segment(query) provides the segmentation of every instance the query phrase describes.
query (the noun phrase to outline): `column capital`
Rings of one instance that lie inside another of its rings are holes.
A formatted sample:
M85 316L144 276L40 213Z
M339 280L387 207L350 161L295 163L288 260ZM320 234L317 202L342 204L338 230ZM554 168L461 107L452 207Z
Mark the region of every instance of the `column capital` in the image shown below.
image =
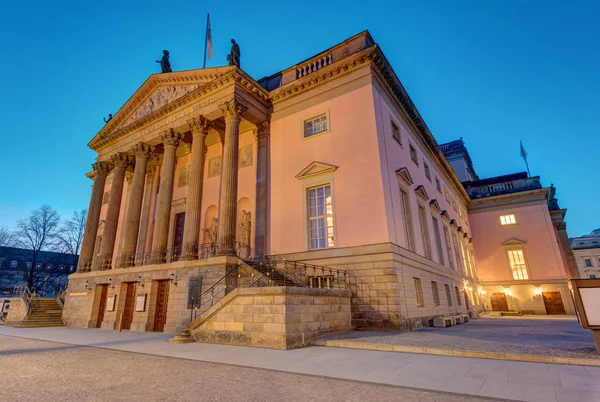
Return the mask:
M200 134L206 136L208 135L208 131L212 128L212 122L201 115L192 118L186 121L193 136Z
M111 156L111 161L115 168L120 167L125 168L129 166L131 161L131 156L126 153L119 152L116 154Z
M256 138L257 139L259 139L269 136L270 132L270 122L271 121L267 120L257 125L253 132Z
M94 176L97 176L102 175L106 176L110 173L111 169L111 165L109 163L105 162L98 162L91 165L93 166Z
M135 144L132 150L133 154L135 155L136 159L148 159L152 156L154 149L154 147L142 142Z
M241 116L245 111L249 109L235 98L220 104L219 107L222 111L224 115L226 120L239 120Z
M165 146L169 146L176 147L178 146L182 137L181 133L177 133L171 128L167 130L161 135L161 140Z

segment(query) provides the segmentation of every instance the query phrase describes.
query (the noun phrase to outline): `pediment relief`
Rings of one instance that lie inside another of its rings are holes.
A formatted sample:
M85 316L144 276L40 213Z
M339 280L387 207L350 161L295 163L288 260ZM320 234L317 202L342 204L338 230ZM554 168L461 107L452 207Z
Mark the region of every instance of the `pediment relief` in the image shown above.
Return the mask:
M430 208L437 212L440 212L441 210L440 206L436 199L432 199L429 203Z
M429 201L429 197L423 185L420 185L415 188L415 193L421 198L425 201Z
M411 185L415 183L414 182L409 172L407 167L403 167L395 171L397 175L397 176L404 181L407 185Z
M512 238L502 243L502 246L513 246L526 244L526 242L516 238Z
M338 169L338 166L333 165L321 162L314 161L306 167L294 177L299 179L303 179L317 175L328 173L331 173Z

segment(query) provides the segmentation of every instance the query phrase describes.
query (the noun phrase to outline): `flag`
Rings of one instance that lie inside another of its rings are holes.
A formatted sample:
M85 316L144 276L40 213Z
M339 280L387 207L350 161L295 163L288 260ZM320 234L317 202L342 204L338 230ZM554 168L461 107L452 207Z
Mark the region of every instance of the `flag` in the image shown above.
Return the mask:
M206 44L208 52L208 58L212 60L212 40L210 24L210 17L208 13L207 18L207 25L206 40Z
M520 152L522 157L526 162L527 160L527 153L522 143L522 141L520 141Z

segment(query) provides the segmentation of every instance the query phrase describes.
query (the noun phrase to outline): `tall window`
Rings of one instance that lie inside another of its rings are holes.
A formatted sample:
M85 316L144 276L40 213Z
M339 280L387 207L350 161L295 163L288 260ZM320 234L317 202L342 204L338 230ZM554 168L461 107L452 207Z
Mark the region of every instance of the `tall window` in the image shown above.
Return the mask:
M440 231L439 223L438 219L434 216L432 216L433 231L438 255L438 262L443 265L445 264L444 261L443 251L441 238Z
M447 188L444 188L445 197L446 201L450 202L450 197L449 192Z
M441 184L439 178L436 177L435 179L435 183L437 191L441 193Z
M327 131L328 123L326 114L304 121L304 137L309 137L324 131Z
M423 293L422 289L421 280L418 278L413 278L415 288L416 302L417 306L419 307L423 307L424 305Z
M524 249L515 249L513 250L507 250L509 262L514 280L528 280L529 278L525 261L524 256Z
M410 210L410 202L408 193L402 189L400 189L401 197L402 216L403 220L404 227L406 239L406 246L408 250L414 251L414 239L413 235L412 222Z
M452 238L454 249L455 254L457 262L457 265L459 272L465 272L461 263L461 255L458 244L456 233L452 232Z
M426 213L424 207L419 204L418 209L421 231L423 239L423 243L425 251L425 256L430 259L432 259L431 252L431 248L430 239L427 220L426 217Z
M458 307L459 306L461 305L461 300L459 288L456 285L455 288L455 293Z
M447 299L447 303L450 308L453 305L452 300L450 288L448 284L445 284L444 286Z
M463 237L459 237L460 249L461 249L463 265L465 270L465 274L469 275L469 276L473 277L473 274L471 270L470 263L467 252L466 247L464 243L464 239Z
M399 127L392 121L391 123L392 131L393 138L401 145L402 145L401 135Z
M310 242L310 247L313 249L325 248L334 246L333 227L333 208L330 184L318 187L309 189L308 194Z
M440 300L439 291L438 287L437 282L433 281L431 283L433 298L435 307L436 306L441 306Z
M504 215L500 216L500 221L501 225L507 225L516 224L515 214L510 214L508 215Z
M448 256L450 268L455 269L452 247L449 232L447 227L445 225L443 229L444 231L444 236L446 245L446 249Z

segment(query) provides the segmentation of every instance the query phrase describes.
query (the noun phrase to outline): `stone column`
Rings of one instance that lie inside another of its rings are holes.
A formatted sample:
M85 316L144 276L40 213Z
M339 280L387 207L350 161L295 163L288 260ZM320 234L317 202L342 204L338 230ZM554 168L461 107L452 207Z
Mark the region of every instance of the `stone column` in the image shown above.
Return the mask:
M264 257L267 252L267 224L268 220L267 216L268 212L268 163L269 123L268 121L261 124L255 132L257 143L257 156L256 201L255 224L255 248L257 257Z
M225 117L226 126L225 131L222 161L221 182L221 194L219 214L219 236L218 240L219 244L218 255L235 255L236 223L237 197L239 127L241 115L247 108L240 103L235 98L220 105Z
M86 272L90 270L93 257L99 222L99 218L101 210L106 180L108 174L110 170L110 166L105 162L100 162L93 164L93 168L95 176L84 232L80 250L80 254L77 272Z
M135 155L135 167L132 182L130 188L130 193L124 222L122 232L122 243L118 261L117 267L133 266L135 259L136 245L139 229L145 175L148 160L152 153L153 148L145 143L139 143L134 146L133 151Z
M153 182L155 174L154 166L149 169L146 175L144 195L138 239L136 250L137 259L142 263L146 260L145 255L145 249L147 228L150 209L150 205L153 193Z
M114 166L112 182L104 228L103 237L100 253L99 267L95 269L110 269L113 255L120 210L123 187L126 169L130 161L129 155L123 153L119 153L112 156L111 160Z
M202 116L198 116L188 121L189 126L193 136L189 170L185 215L185 220L183 238L183 252L180 259L185 260L197 259L200 228L201 206L203 179L203 172L205 152L205 145L206 137L210 128L210 122Z
M181 139L181 134L175 133L173 129L168 129L161 137L164 147L164 152L160 175L159 191L156 209L156 217L153 235L152 246L152 259L153 263L164 263L166 256L169 224L172 198L173 185L176 156L176 149Z

